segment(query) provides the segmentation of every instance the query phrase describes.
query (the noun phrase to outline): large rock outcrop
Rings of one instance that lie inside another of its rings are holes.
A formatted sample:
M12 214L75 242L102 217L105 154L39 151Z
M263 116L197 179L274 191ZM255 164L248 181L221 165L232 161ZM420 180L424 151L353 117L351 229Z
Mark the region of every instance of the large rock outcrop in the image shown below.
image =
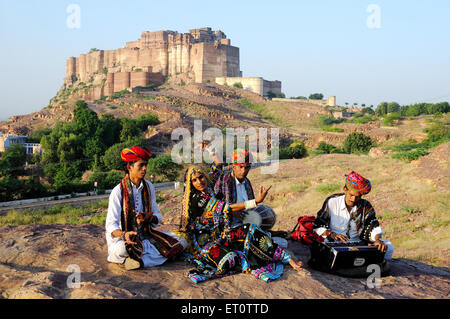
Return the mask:
M352 298L448 298L450 291L450 274L448 269L432 267L419 262L403 259L394 259L391 263L391 275L382 279L380 288L369 289L365 279L351 279L334 276L309 269L300 273L287 266L281 279L268 284L248 274L239 274L206 282L196 285L183 276L192 267L182 261L169 262L161 266L149 269L133 271L126 271L122 265L108 263L104 233L104 227L88 225L79 226L61 225L32 225L0 227L0 293L3 298L57 299L138 298L229 299L234 298L249 299ZM289 250L300 260L306 262L309 255L308 249L297 242L289 242ZM77 289L74 270L80 269L80 285ZM163 225L163 229L168 230L175 226Z

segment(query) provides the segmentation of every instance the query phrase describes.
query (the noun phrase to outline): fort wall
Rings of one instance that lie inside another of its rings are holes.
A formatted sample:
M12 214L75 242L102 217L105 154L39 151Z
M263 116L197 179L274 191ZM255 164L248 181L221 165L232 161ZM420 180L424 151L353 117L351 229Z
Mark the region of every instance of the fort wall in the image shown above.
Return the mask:
M63 81L69 85L76 81L91 82L93 77L100 75L106 75L106 84L103 88L103 94L109 94L113 91L116 92L122 89L137 86L144 86L154 82L158 82L161 78L182 73L193 73L192 77L196 82L213 81L218 76L240 76L239 48L231 46L231 42L222 31L213 31L209 28L192 29L186 34L170 31L143 32L140 39L126 43L125 47L114 50L99 50L80 55L76 58L71 56L66 62L66 75ZM112 78L111 74L115 74Z

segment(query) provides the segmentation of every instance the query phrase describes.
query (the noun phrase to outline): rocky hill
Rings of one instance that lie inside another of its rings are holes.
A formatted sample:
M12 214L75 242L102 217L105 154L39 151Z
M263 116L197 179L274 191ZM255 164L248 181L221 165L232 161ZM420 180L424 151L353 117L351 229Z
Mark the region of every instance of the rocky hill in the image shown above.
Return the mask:
M449 298L450 273L448 269L432 267L423 263L405 259L395 259L391 264L392 274L388 277L384 277L380 288L368 289L366 280L338 277L308 269L300 274L287 266L280 280L268 284L247 274L239 274L203 283L196 285L183 275L192 267L181 261L170 262L154 268L127 272L122 265L107 263L104 230L102 226L35 225L1 227L0 270L0 297L12 299L58 299L137 298L230 299L256 299L347 298ZM309 254L308 249L293 241L289 247L298 259L306 262ZM71 265L77 265L81 271L79 288L68 288L67 282L74 270Z
M319 105L306 102L294 103L276 101L270 101L252 92L237 88L209 83L196 83L185 85L174 84L172 80L155 89L142 89L133 93L124 93L94 101L88 101L89 107L100 115L111 114L118 118L125 117L136 118L143 114L151 112L157 115L162 123L143 132L143 136L157 153L164 153L173 143L170 136L174 128L185 127L192 132L194 119L202 119L203 129L214 127L221 129L228 128L278 128L280 132L280 146L284 147L296 140L304 141L308 147L315 148L322 141L339 146L351 132L362 132L381 144L396 139L421 141L427 136L422 132L411 132L408 128L403 129L401 125L394 127L380 127L379 121L362 124L345 123L336 125L342 132L324 132L317 122L320 115L331 115L329 110ZM46 108L30 114L13 116L7 121L0 122L0 132L18 135L31 135L35 130L53 126L59 121L70 121L73 117L75 102L83 97L82 89L69 89L62 88ZM255 108L247 107L243 100L250 102Z
M365 197L373 204L384 232L383 238L392 241L395 247L394 258L390 263L391 271L390 275L381 279L381 288L368 288L366 278L358 279L344 278L316 271L307 267L304 272L297 272L288 266L280 279L268 284L247 274L239 274L195 285L183 275L192 267L182 261L170 262L155 268L127 272L122 265L111 264L106 261L107 251L103 225L29 225L0 227L0 295L4 298L71 298L134 298L239 299L270 298L276 299L327 298L349 299L354 298L439 298L448 299L450 295L450 248L448 205L450 171L447 158L450 141L435 149L427 156L409 165L389 157L380 157L374 160L368 155L332 154L282 162L276 175L266 175L259 169L252 169L249 176L254 186L273 186L264 203L273 207L278 216L275 230L292 230L299 216L315 214L328 194L341 192L345 173L353 169L372 180L373 190ZM163 216L162 230L168 231L176 229L180 214L182 197L181 189L159 194L165 198L159 206ZM298 259L306 263L309 258L309 249L297 242L289 241L288 249ZM69 265L77 265L81 272L81 288L68 288L67 281L73 270Z

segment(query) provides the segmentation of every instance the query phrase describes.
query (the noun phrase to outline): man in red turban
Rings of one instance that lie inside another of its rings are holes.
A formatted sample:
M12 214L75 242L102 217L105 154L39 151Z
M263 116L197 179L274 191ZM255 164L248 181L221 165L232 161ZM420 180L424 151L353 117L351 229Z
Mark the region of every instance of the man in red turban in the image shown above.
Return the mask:
M213 149L208 142L204 141L202 147L209 152L215 163L211 167L210 175L214 181L214 193L216 198L229 204L233 204L241 202L245 203L245 210L233 212L231 218L231 228L242 224L244 219L248 215L247 210L255 208L257 205L253 188L251 182L247 177L250 171L253 159L251 153L243 149L237 149L233 151L231 158L231 169L220 162ZM261 185L257 190L259 196L266 196L271 187L266 188ZM273 235L278 236L281 232L270 231ZM284 232L281 236L285 236Z
M361 198L372 190L370 181L353 170L346 177L344 189L344 193L332 195L326 199L321 209L317 214L316 220L314 223L316 233L331 241L338 241L342 242L349 241L362 241L366 242L370 245L375 246L381 251L386 252L385 259L388 260L392 258L394 248L391 242L382 240L381 236L383 232L376 217L375 211L370 202Z
M121 151L121 157L124 162L132 162L140 160L148 161L149 160L151 156L150 149L146 147L143 148L135 146L130 148L126 148Z
M151 156L150 148L133 146L122 150L121 157L124 162L126 174L121 183L114 188L110 195L106 223L106 237L108 245L108 262L124 263L127 270L160 265L170 258L182 252L187 245L186 241L170 233L157 232L154 228L160 225L162 219L156 199L155 189L152 183L145 179L148 162ZM150 241L148 235L158 233L158 238L163 238L163 243Z

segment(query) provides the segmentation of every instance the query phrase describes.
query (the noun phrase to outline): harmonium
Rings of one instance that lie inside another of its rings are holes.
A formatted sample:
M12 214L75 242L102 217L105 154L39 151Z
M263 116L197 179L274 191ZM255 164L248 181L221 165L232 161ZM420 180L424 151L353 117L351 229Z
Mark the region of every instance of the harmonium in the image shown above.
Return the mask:
M328 271L334 271L342 269L347 269L359 267L366 267L372 264L383 264L385 252L381 252L376 246L368 246L368 243L364 242L358 242L350 241L348 242L315 242L311 247L311 262L323 270Z

